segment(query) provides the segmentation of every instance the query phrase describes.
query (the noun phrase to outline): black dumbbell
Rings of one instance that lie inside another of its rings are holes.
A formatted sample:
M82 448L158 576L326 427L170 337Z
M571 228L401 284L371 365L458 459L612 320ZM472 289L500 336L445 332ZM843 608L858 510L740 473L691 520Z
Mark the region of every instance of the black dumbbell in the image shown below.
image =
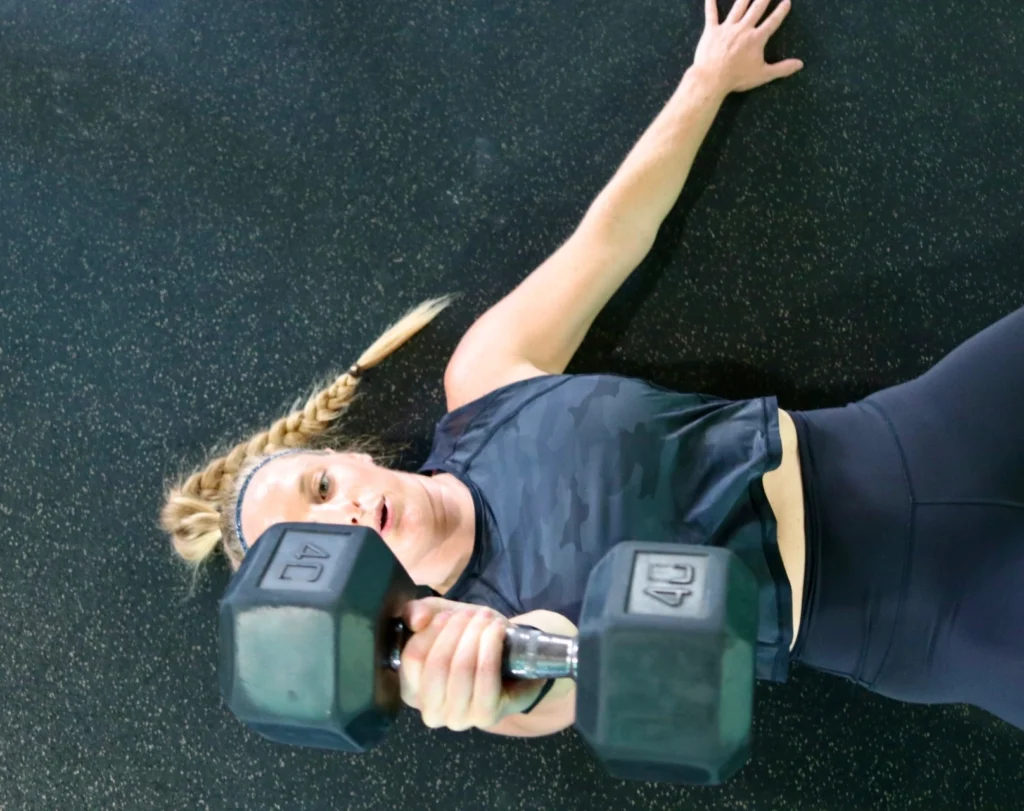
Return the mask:
M612 777L705 785L723 783L749 760L753 710L755 646L758 620L758 590L755 576L734 554L723 548L631 541L617 544L590 574L580 615L578 637L562 637L513 626L506 635L503 674L513 678L574 678L577 684L575 728ZM378 534L369 528L340 525L295 523L274 525L259 538L230 583L220 606L220 679L222 695L231 711L253 730L276 743L363 752L380 742L402 706L397 668L408 633L398 618L405 603L431 593L415 585Z

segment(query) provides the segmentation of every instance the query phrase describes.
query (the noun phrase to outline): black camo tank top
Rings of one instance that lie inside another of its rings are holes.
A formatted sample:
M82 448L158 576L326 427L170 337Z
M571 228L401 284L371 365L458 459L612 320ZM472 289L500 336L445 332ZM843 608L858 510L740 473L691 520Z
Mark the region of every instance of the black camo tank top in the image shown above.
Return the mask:
M470 563L446 598L491 607L510 617L538 609L554 610L577 624L589 571L619 541L638 540L721 545L733 550L750 567L761 585L757 678L786 681L792 632L790 588L777 545L775 520L761 484L761 477L782 463L778 408L775 398L729 401L703 395L677 393L639 380L610 375L559 375L537 377L503 387L446 415L437 425L432 451L420 472L448 472L470 488L476 509L475 548Z

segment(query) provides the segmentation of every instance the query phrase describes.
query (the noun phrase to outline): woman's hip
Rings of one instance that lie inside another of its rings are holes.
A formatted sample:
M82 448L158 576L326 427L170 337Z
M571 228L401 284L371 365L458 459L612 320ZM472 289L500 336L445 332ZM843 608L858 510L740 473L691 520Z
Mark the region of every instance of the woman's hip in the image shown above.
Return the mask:
M1024 310L1020 310L969 340L921 377L878 393L848 407L795 414L800 440L807 518L808 570L805 618L794 658L811 666L842 675L880 693L909 702L972 702L1022 726L1024 721L1024 577Z
M893 638L907 571L912 523L912 505L903 462L889 424L877 409L863 402L841 408L792 413L798 430L806 519L807 557L802 623L793 658L814 668L841 675L868 687L877 678Z
M917 379L880 391L865 400L880 410L891 424L910 474L913 497L918 504L958 502L1024 502L1024 307L969 338Z
M914 525L904 587L892 642L882 669L871 686L877 692L900 700L923 703L970 703L983 708L1024 729L1024 510L1024 506L950 503L914 506Z

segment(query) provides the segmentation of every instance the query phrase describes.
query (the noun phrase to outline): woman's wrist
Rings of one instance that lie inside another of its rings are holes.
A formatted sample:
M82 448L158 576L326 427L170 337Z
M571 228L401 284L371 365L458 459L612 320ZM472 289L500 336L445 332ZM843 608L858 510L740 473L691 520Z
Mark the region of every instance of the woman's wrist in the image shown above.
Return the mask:
M721 73L712 69L706 65L694 62L685 72L681 83L687 83L691 93L695 90L698 95L705 96L721 104L733 90L728 86Z

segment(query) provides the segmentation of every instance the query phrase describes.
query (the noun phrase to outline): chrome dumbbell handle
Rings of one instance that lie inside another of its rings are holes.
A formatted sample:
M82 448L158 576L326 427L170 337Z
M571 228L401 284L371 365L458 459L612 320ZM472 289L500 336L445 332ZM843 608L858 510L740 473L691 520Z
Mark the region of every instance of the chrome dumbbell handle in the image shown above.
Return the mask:
M551 634L525 626L511 625L507 627L502 666L502 672L505 677L524 680L570 678L575 680L577 676L578 654L578 638ZM386 666L397 671L401 663L401 653L411 634L402 621L396 621L393 630L393 642L389 650Z

